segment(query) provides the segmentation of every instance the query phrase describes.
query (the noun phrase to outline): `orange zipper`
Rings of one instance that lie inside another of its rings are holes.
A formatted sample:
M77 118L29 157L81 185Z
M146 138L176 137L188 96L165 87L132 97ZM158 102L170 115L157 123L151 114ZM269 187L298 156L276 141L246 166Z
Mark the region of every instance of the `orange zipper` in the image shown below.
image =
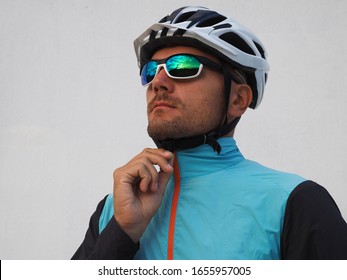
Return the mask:
M170 217L169 229L168 236L168 252L167 259L169 260L173 260L174 246L174 237L175 225L177 209L178 201L180 190L180 174L178 162L176 153L175 155L174 162L174 178L175 182L171 208Z

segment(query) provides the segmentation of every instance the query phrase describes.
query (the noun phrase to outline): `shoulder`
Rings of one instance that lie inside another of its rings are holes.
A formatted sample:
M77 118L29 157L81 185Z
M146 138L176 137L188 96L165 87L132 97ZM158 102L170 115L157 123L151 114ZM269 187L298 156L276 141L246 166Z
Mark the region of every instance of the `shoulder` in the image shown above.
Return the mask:
M343 221L341 224L342 228L346 228L346 235L347 233L347 228L340 211L334 200L328 191L322 186L312 181L305 181L298 185L289 195L286 207L286 218L287 222L294 221L301 224L304 228L310 224L315 223L315 225L331 225L334 223L339 223Z
M292 209L306 213L316 214L324 217L324 213L322 213L322 209L326 210L330 209L339 212L338 207L333 199L329 193L324 187L320 185L315 182L307 180L303 182L296 187L291 193L288 199L287 206L288 212Z
M281 243L282 258L291 259L347 259L347 225L340 212L334 200L326 189L313 181L305 181L300 184L293 190L288 198L285 213Z
M303 177L296 174L274 169L263 165L257 162L246 159L240 163L239 170L246 176L251 180L256 183L268 186L276 189L280 189L289 195L296 187L307 180Z

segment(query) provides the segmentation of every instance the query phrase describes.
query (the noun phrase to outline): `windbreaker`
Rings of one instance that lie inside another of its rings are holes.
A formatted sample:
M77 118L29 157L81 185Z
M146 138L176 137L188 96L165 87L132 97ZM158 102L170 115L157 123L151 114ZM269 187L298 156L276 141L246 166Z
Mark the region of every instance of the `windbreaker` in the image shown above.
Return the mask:
M149 259L235 259L250 260L256 259L313 258L347 258L347 226L331 197L322 187L297 175L274 170L244 158L233 139L228 137L217 140L222 148L221 154L216 154L207 144L192 149L180 151L175 154L174 173L167 185L161 205L152 219L138 244L132 244L126 234L119 229L113 217L113 195L108 195L99 206L91 221L85 240L73 258L113 258L102 251L113 250L120 252L120 258ZM318 232L316 237L312 229L329 227L341 243L330 248L319 249L327 237ZM316 205L305 202L311 200L310 195L316 193L315 197L322 197L321 201L327 204L326 210L329 214L324 221L317 221ZM336 247L340 247L338 255L324 253ZM110 232L117 231L118 244L115 233L112 242ZM304 195L305 200L297 204ZM133 252L129 254L125 253L128 249ZM327 224L334 220L334 225Z

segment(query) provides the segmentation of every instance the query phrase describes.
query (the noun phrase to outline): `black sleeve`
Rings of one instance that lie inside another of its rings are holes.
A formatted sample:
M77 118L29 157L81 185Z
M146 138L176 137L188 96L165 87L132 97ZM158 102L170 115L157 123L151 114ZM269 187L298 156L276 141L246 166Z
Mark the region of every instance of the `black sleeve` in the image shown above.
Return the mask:
M317 259L334 260L340 259L347 260L347 225L333 199L327 191L321 186L311 181L306 181L297 186L290 195L287 202L282 235L281 240L281 259L294 259L298 260L309 259L319 260Z
M89 227L86 233L85 238L80 246L72 258L72 260L82 260L89 259L93 260L100 259L104 260L109 259L119 259L117 260L133 259L134 256L139 248L139 245L134 243L131 239L119 226L113 217L99 236L99 219L107 197L107 195L98 205L96 210L90 218Z

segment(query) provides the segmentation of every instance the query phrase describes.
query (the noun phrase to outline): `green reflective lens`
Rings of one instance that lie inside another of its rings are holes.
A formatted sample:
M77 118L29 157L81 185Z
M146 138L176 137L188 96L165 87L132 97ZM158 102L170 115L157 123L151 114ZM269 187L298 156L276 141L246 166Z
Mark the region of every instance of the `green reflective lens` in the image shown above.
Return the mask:
M196 58L192 56L182 55L178 55L170 58L166 61L166 66L168 71L171 76L176 77L188 77L196 75L198 73L200 65L201 64Z
M173 78L182 79L186 79L196 77L200 72L202 68L202 64L197 58L192 55L186 54L177 54L179 55L174 55L166 59L160 60L152 60L145 64L141 72L141 79L142 85L146 85L150 83L154 78L158 71L158 68L163 67L169 77Z

